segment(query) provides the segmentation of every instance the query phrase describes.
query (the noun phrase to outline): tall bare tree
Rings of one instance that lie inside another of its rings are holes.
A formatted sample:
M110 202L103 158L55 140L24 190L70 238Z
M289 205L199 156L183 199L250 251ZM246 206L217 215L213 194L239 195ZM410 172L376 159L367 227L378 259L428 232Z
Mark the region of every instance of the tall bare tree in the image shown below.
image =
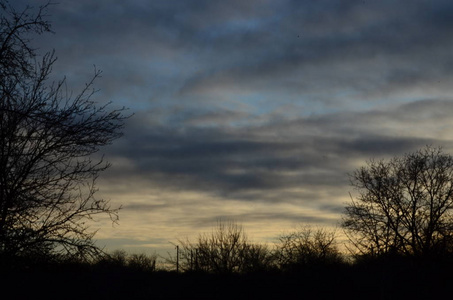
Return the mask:
M378 161L372 160L368 162L367 166L359 168L351 176L351 184L358 190L358 195L346 208L346 213L343 220L343 225L352 242L361 253L377 255L392 253L421 257L443 254L452 251L453 231L453 157L443 152L441 148L428 146L420 150L386 161L382 160Z
M124 123L124 109L110 109L109 105L99 105L92 100L93 92L93 82L100 74L98 70L79 95L73 96L66 90L64 78L61 82L49 82L49 76L56 59L52 51L40 57L30 45L30 37L34 34L40 34L50 31L50 24L46 19L47 5L34 9L28 7L21 11L17 11L5 1L0 1L1 16L0 23L0 253L18 255L32 252L73 254L92 253L97 250L92 240L94 233L89 230L86 221L98 214L108 214L114 221L117 216L117 209L112 209L106 200L95 198L95 181L99 174L110 165L101 158L95 159L93 155L103 146L109 144L120 136Z

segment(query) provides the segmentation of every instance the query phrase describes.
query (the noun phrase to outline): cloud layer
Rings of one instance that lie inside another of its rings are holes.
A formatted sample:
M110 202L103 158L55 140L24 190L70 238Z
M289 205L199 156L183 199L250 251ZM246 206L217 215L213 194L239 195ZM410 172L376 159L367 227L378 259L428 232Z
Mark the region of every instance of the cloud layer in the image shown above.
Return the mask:
M105 173L100 182L100 194L124 206L119 227L101 226L100 241L114 246L163 248L169 240L209 229L219 218L231 218L241 221L258 239L269 240L290 225L301 222L333 226L340 220L342 209L349 196L348 174L371 158L388 158L431 144L452 152L453 36L453 4L449 1L257 1L105 1L63 1L49 9L55 33L33 40L40 49L56 48L59 59L54 69L55 78L67 75L69 84L76 90L88 80L94 64L105 72L96 85L101 89L95 99L127 106L135 115L128 122L124 137L104 150L113 167ZM14 5L21 6L23 1L17 1Z

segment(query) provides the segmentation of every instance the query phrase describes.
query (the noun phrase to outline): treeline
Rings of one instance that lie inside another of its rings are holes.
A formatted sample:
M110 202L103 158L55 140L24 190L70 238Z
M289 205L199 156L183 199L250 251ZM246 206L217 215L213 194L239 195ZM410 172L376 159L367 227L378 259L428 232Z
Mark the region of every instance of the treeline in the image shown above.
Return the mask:
M351 242L340 250L341 245L338 241L336 232L325 228L302 225L295 229L279 236L276 242L271 245L252 242L241 225L231 221L218 223L210 233L201 233L195 240L181 239L174 243L175 250L165 256L158 256L157 254L129 253L123 250L116 250L112 252L104 252L100 250L89 256L83 256L63 255L55 252L29 251L12 255L0 252L0 266L2 270L22 270L39 269L56 270L71 269L147 273L158 273L217 274L221 275L230 274L295 274L309 270L315 270L369 266L408 266L421 267L425 265L453 265L453 248L445 247L440 255L420 257L416 255L389 251L384 253L368 252L361 252L354 248Z
M177 270L185 272L201 272L213 274L222 274L235 273L244 274L260 272L293 272L311 266L333 266L347 263L346 256L340 252L336 238L335 233L321 228L315 229L308 227L304 227L279 237L279 241L272 247L267 245L254 243L249 240L242 226L232 222L220 223L211 233L199 235L196 241L180 240L176 244L176 256L172 256L165 261L169 263Z
M303 226L279 237L278 241L271 246L251 242L242 226L232 222L219 222L212 232L201 234L194 240L180 240L175 243L175 254L163 258L156 255L132 254L119 250L89 258L56 256L51 254L45 256L2 257L3 286L20 300L41 295L51 298L78 299L82 298L113 299L287 299L310 297L318 299L328 299L346 296L351 299L433 299L448 290L452 277L453 257L443 256L437 259L423 260L414 257L394 254L376 255L356 253L352 256L340 251L335 232L326 229Z
M83 268L145 272L166 272L220 274L242 274L276 272L296 272L308 267L335 266L351 264L350 258L340 251L335 232L320 228L314 228L307 226L302 226L298 229L280 236L277 243L271 246L264 244L253 243L248 237L243 227L235 222L219 222L212 232L200 234L194 242L187 239L174 242L175 252L163 258L156 255L129 253L123 250L116 250L112 252L106 252L98 251L96 255L84 256L72 256L57 254L50 252L26 252L13 255L0 254L0 263L4 269L57 268Z

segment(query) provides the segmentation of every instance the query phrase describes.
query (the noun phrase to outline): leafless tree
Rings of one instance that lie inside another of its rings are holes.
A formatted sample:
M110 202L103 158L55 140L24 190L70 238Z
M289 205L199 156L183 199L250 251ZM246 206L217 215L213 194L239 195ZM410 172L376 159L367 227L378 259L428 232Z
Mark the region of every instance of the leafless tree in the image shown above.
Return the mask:
M308 226L303 226L285 235L283 235L279 238L279 242L277 246L277 256L279 266L284 270L293 270L302 268L308 266L321 265L325 265L342 262L342 256L337 246L335 232L320 228L314 229Z
M129 269L130 271L141 272L151 272L156 270L157 255L148 255L144 253L136 254L137 253L129 254L123 250L116 250L111 253L105 253L97 258L96 264L105 270L112 270L114 269L119 270L124 269L122 270Z
M453 231L453 156L443 153L441 148L428 146L420 150L389 160L369 161L367 166L359 168L351 176L351 184L358 190L358 195L346 208L343 225L353 244L363 254L379 255L392 253L420 257L444 254L452 251Z
M94 253L97 249L92 240L94 232L90 231L87 222L98 214L108 214L114 221L117 216L117 209L112 209L106 200L95 198L96 189L95 182L99 174L110 166L101 158L96 160L93 155L103 146L109 144L120 136L124 123L124 109L110 109L109 105L99 105L91 99L94 93L93 82L101 73L95 69L94 76L78 95L72 97L66 88L64 79L55 83L49 82L49 76L56 60L53 51L39 57L31 46L29 38L34 34L39 34L50 31L50 24L46 19L46 14L49 4L35 10L29 7L17 12L5 1L0 1L1 16L0 25L0 242L0 253L17 255L33 252L43 252L69 254Z
M251 243L248 239L242 227L233 222L219 222L217 227L210 233L200 234L195 242L190 242L189 240L179 241L179 265L182 270L189 271L198 271L221 274L228 273L238 273L251 272L267 268L271 262L271 254L267 247ZM171 259L174 264L177 262Z
M260 272L271 271L277 268L275 252L266 245L264 244L255 244L249 243L245 252L243 260L242 272L247 273L255 273Z

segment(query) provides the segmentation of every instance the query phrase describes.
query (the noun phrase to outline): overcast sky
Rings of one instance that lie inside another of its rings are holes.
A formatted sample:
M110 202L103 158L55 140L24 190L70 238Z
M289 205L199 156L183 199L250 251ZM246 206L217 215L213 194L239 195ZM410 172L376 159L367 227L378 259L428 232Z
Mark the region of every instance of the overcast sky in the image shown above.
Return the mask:
M429 144L444 147L445 152L453 152L453 1L355 1L215 0L159 1L60 0L48 10L55 34L47 34L33 40L42 52L55 49L58 60L54 67L55 78L67 77L69 88L78 92L93 73L93 64L104 72L95 85L101 90L93 98L101 103L112 101L113 107L125 105L134 116L127 121L124 137L102 150L113 166L100 176L98 195L111 200L112 205L122 205L119 224L112 227L109 222L99 221L98 243L110 249L121 248L133 251L171 249L171 242L211 230L219 219L234 220L243 225L250 238L259 242L271 241L298 224L309 224L330 227L338 226L344 206L353 190L349 185L348 174L372 158L386 158L412 151ZM28 1L37 6L44 1Z

